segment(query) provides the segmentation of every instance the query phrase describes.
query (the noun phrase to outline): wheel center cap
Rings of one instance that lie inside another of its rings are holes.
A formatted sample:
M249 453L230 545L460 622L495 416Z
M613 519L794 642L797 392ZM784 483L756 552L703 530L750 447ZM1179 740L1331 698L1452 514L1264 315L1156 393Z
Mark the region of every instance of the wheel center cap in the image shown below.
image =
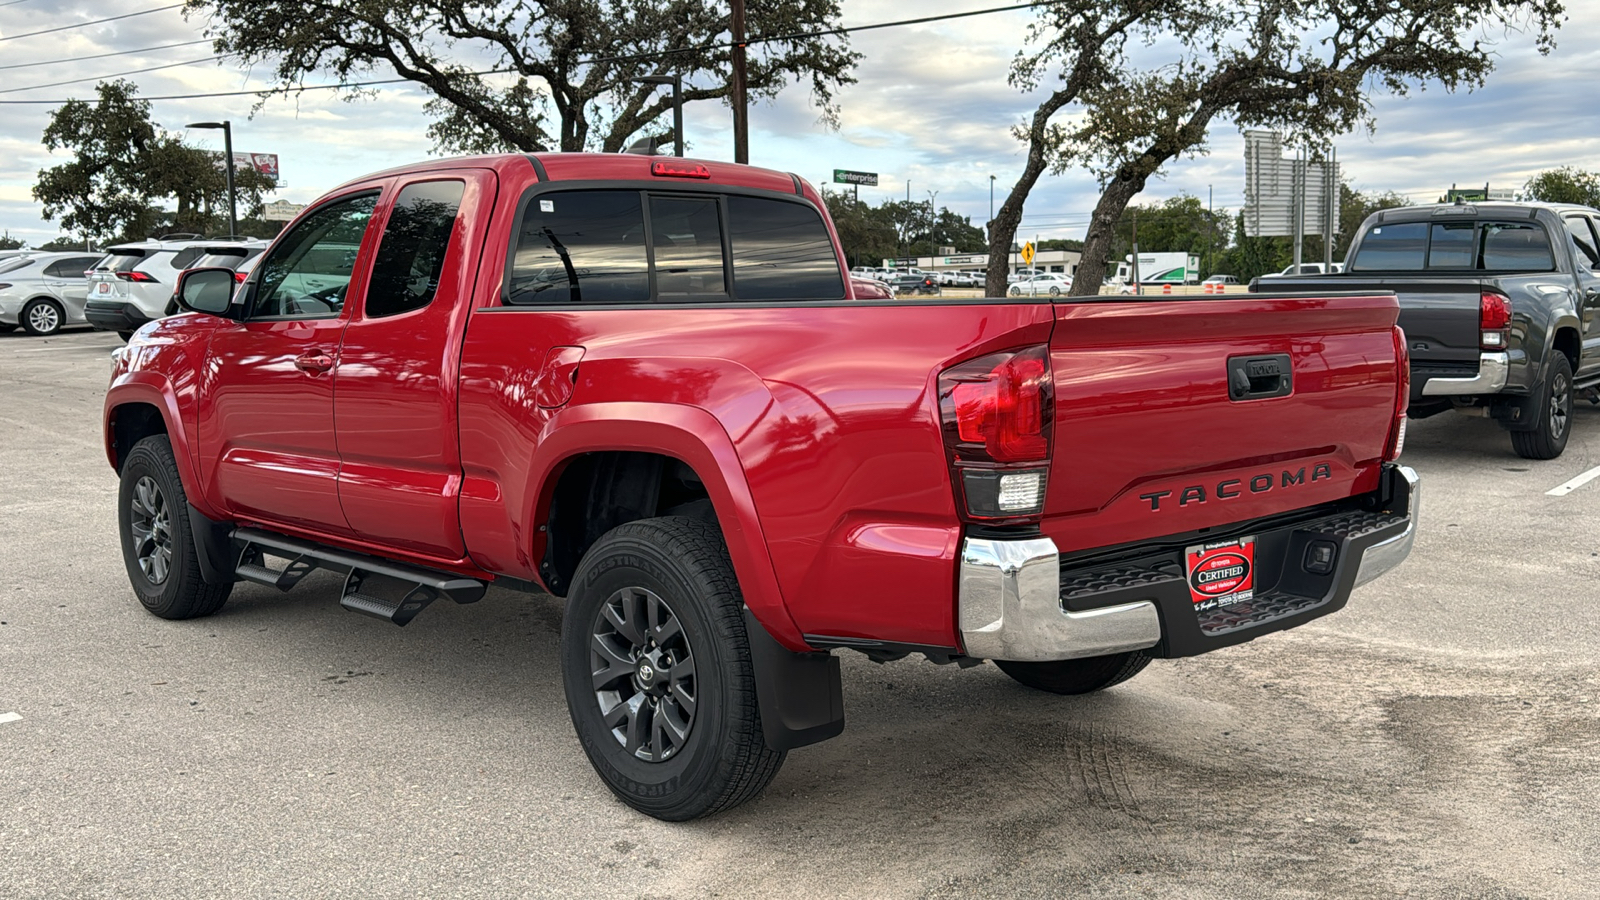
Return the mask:
M638 668L637 674L641 683L647 685L652 682L656 674L656 672L649 663L641 662Z

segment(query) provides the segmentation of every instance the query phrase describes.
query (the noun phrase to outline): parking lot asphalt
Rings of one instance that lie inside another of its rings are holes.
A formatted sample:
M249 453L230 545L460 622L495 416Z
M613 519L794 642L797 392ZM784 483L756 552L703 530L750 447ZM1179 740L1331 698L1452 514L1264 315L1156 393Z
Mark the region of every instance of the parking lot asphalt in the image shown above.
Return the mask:
M882 666L845 656L846 733L793 754L763 798L720 817L676 826L644 818L615 801L588 768L564 709L557 662L559 602L495 589L476 605L435 604L405 630L340 609L337 579L321 572L287 595L245 583L216 617L171 623L146 615L129 590L116 539L116 480L103 455L99 417L114 336L79 331L48 339L0 334L0 694L0 894L4 897L639 897L1595 897L1600 850L1600 641L1600 479L1556 497L1546 492L1600 464L1600 410L1581 403L1566 455L1548 463L1519 460L1493 422L1448 415L1413 423L1404 457L1425 479L1419 541L1408 563L1360 591L1342 613L1203 658L1157 662L1132 681L1093 697L1063 698L1025 690L989 664L964 671L912 659Z

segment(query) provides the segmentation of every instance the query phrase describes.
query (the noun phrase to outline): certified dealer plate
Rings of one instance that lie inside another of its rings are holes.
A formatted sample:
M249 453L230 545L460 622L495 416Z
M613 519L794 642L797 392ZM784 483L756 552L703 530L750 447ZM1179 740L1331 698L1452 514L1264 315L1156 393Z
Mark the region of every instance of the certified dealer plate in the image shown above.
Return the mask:
M1248 601L1254 597L1255 541L1254 536L1190 546L1185 550L1185 573L1195 610L1201 612Z

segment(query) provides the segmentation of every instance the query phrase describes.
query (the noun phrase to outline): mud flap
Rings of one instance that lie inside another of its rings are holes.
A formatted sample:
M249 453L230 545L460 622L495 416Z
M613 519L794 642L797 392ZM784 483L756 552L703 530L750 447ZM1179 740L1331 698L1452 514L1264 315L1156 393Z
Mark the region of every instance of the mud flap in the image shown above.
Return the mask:
M231 584L239 580L235 573L238 550L231 538L233 524L214 522L200 512L191 504L186 504L189 522L200 570L204 581L211 585Z
M844 725L840 660L828 652L796 653L785 648L772 637L746 607L744 615L756 683L765 742L771 750L784 751L820 742L841 734Z

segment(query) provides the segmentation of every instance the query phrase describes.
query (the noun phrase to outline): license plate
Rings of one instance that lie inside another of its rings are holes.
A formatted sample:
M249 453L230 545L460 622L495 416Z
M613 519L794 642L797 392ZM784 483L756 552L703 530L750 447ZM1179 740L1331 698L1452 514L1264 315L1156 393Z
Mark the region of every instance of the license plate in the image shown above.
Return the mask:
M1255 538L1251 536L1237 539L1190 546L1185 551L1186 576L1195 610L1201 612L1244 602L1253 598L1255 569L1254 560Z
M96 292L102 294L110 293L111 289L111 284L103 282L96 285Z

